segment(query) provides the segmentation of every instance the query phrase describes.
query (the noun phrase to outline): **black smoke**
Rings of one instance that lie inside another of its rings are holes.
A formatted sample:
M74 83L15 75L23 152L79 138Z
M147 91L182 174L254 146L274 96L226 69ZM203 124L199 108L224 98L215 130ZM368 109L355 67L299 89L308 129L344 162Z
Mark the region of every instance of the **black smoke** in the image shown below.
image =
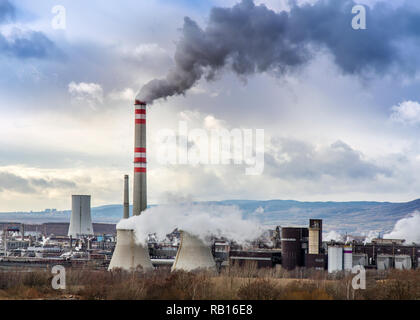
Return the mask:
M420 11L407 5L394 9L383 3L379 3L371 9L367 7L367 30L354 30L350 24L353 18L352 9L356 4L353 0L320 0L313 5L298 5L292 1L290 10L277 13L262 5L256 6L252 0L243 0L231 8L213 8L210 13L207 27L203 29L191 18L185 17L181 37L177 45L174 59L175 65L165 78L152 80L141 89L138 98L150 103L157 99L183 94L204 76L209 81L223 68L228 67L241 76L268 71L281 75L302 66L312 58L318 50L327 49L342 72L350 74L361 74L370 72L383 73L396 65L408 72L412 71L414 67L406 68L408 64L404 60L399 42L407 38L420 40Z

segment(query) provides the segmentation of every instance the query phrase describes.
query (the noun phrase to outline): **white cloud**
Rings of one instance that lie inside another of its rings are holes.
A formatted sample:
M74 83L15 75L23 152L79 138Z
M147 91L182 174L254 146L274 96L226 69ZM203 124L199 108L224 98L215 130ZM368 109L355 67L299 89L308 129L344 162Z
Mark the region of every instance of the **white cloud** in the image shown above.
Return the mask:
M115 100L129 101L134 102L134 101L136 94L133 89L129 88L126 88L122 90L121 91L115 90L110 93L109 96L110 99Z
M393 112L390 117L392 121L411 125L415 125L420 124L420 103L413 101L408 100L400 103L399 105L396 105L391 108Z
M68 91L75 100L81 102L88 102L89 106L94 107L96 103L103 103L103 90L100 84L92 83L88 83L82 82L78 83L74 82L69 83L68 87Z
M344 239L343 235L334 230L333 230L326 233L323 236L323 241L328 241L326 242L333 241L343 241Z

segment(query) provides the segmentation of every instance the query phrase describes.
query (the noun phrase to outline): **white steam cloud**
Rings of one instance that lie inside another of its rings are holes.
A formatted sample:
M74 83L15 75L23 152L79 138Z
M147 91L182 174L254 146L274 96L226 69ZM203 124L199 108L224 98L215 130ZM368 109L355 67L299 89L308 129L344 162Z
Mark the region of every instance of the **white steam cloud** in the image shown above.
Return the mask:
M330 242L328 241L333 241L340 242L344 240L344 239L343 235L342 235L336 231L332 230L327 233L324 233L323 236L323 241Z
M400 219L395 225L391 232L384 235L384 239L405 239L406 243L410 243L414 242L416 243L420 243L420 211L416 211L407 217Z
M136 239L139 243L145 244L149 234L155 233L158 239L163 239L176 228L190 233L197 236L204 241L207 241L210 236L222 237L223 236L242 244L257 238L262 234L263 228L258 221L250 219L245 220L241 212L238 207L234 206L204 205L202 204L178 204L174 205L163 205L156 207L149 208L139 216L135 216L120 221L117 225L117 229L131 229L135 231Z

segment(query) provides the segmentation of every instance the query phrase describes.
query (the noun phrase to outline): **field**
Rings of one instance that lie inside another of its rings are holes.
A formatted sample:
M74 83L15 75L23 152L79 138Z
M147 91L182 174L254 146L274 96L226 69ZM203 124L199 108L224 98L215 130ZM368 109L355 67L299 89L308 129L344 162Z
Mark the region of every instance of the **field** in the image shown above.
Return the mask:
M420 270L411 270L403 271L393 270L380 272L373 270L367 272L366 290L353 290L351 283L353 275L338 274L334 276L329 275L324 271L320 271L300 269L290 272L280 269L267 269L259 270L250 265L243 267L233 267L223 270L220 274L216 274L202 271L193 273L181 272L170 273L169 269L162 269L147 273L118 271L110 272L103 270L80 269L66 270L66 290L53 290L51 283L53 276L50 271L44 270L23 271L18 269L0 271L0 299L68 299L95 300L122 299L127 300L136 299L157 300L161 299L190 300L211 300L215 299L240 300L356 300L420 300Z

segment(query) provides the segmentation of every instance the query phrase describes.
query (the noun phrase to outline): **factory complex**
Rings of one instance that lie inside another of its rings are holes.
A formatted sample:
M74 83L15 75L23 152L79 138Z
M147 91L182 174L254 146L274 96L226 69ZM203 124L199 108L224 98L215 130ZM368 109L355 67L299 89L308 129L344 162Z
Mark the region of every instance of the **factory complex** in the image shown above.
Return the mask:
M350 272L356 266L372 269L384 270L393 268L405 270L419 268L420 258L420 245L408 244L402 239L374 239L368 243L361 239L342 242L322 241L323 221L319 219L310 219L307 227L277 227L260 235L256 234L254 240L242 245L227 237L219 238L204 238L199 234L176 229L163 240L157 238L151 233L144 244L140 243L136 237L134 228L117 228L113 225L91 223L91 195L72 195L72 211L69 224L46 224L38 226L12 223L0 223L0 268L15 267L25 267L32 268L58 265L104 269L111 271L116 269L149 271L158 268L169 268L173 271L179 270L190 271L201 269L217 271L233 265L242 266L252 264L259 268L282 268L289 271L299 268L326 270L330 273L345 271ZM133 216L140 216L147 209L146 103L136 99L134 107L135 128L134 147L133 202ZM122 219L130 219L129 203L129 176L124 174Z

